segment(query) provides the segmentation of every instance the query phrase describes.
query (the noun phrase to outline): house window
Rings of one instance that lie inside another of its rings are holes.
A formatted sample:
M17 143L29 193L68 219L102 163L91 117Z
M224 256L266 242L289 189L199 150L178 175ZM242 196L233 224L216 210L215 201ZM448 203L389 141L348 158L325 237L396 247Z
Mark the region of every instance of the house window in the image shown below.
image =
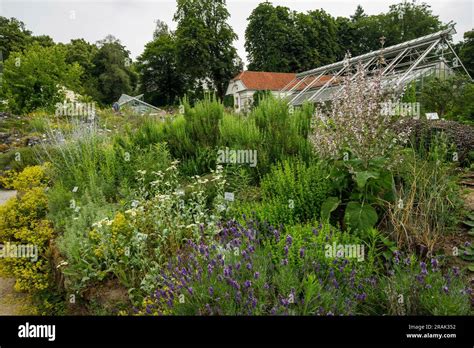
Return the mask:
M235 101L234 106L236 110L240 110L240 97L238 94L235 96L235 100L233 101Z

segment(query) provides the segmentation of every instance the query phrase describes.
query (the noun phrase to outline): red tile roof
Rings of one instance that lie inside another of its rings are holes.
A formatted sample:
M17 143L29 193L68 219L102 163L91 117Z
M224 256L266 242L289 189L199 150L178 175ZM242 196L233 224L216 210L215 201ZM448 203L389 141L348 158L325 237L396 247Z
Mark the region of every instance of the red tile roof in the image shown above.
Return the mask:
M278 91L285 87L289 83L296 77L296 74L292 73L261 72L251 71L243 71L233 78L233 80L241 80L246 87L250 90L269 90Z
M250 71L243 71L233 78L232 81L239 80L250 90L265 90L280 91L297 77L295 73L262 72ZM332 76L322 76L319 81L313 84L312 87L317 87L322 85L328 81ZM315 77L308 77L305 81L298 86L296 90L303 90ZM290 88L298 83L299 79L290 85Z

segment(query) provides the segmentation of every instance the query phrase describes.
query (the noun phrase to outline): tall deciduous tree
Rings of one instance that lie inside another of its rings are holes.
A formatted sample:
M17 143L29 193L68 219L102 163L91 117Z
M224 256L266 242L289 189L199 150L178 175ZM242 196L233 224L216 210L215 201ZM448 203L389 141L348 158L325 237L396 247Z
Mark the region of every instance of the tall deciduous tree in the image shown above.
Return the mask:
M162 22L158 22L157 27L154 33L154 40L147 44L143 53L137 60L137 69L139 73L140 91L144 94L145 100L155 105L168 105L176 103L185 93L185 81L183 76L178 69L178 58L175 35L169 31L168 27Z
M31 31L26 29L24 23L14 18L9 19L5 17L0 16L0 48L4 61L8 58L11 52L17 51L21 51L25 49L29 42L31 37Z
M121 44L119 40L109 34L105 39L98 42L99 49L93 60L94 67L92 73L97 79L97 83L100 101L105 104L110 104L117 100L122 93L131 93L134 89L137 79L137 75L132 69L132 62L129 56L130 52Z
M83 93L97 99L99 98L99 93L97 89L97 79L94 75L94 65L93 61L95 56L98 52L98 47L94 44L92 44L83 39L72 39L69 43L64 45L66 52L66 62L69 64L77 63L82 67L83 73L81 77L81 81L83 89Z
M205 85L215 89L219 97L223 97L230 78L234 76L241 68L241 63L233 43L238 37L227 22L230 15L226 7L225 0L177 0L177 10L173 19L177 22L176 40L179 59L178 63L181 71L186 73L188 82L188 90Z
M472 79L474 79L474 29L464 33L464 40L458 45L459 49L458 53L461 60L463 64L468 71Z
M249 65L248 70L286 72L290 72L299 67L299 61L304 53L305 40L299 33L298 29L295 25L295 19L296 14L291 12L288 8L280 6L274 7L271 3L263 2L258 5L252 12L248 20L248 24L245 34L245 47L248 54ZM309 55L316 55L317 51L306 52Z

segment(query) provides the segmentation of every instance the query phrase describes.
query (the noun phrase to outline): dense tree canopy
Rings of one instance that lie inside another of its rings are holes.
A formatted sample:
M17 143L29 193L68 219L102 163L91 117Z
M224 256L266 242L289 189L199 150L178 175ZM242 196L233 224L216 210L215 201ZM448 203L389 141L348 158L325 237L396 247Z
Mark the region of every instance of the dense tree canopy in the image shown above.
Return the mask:
M16 113L22 113L31 111L37 108L49 108L53 107L55 103L63 101L63 97L58 87L63 86L77 92L80 85L80 77L82 70L78 64L66 64L66 52L64 48L59 46L43 47L36 43L28 47L24 52L12 55L5 61L4 66L3 78L1 92L2 96L8 103L9 109Z
M24 23L14 18L9 19L5 17L0 17L0 47L2 54L4 60L8 58L11 52L17 51L21 51L26 48L30 40L31 36L31 32L25 28Z
M1 92L4 98L23 95L25 100L10 101L12 110L23 111L46 105L58 95L50 91L52 80L66 86L104 105L109 105L118 99L121 94L144 93L147 101L156 105L174 104L186 94L192 99L202 97L204 90L214 91L220 98L224 96L229 80L242 69L242 63L233 44L238 37L228 23L229 15L225 0L178 0L174 20L177 24L177 30L173 33L165 22L157 21L152 39L134 64L130 58L130 53L118 39L110 35L98 43L90 43L83 39L74 39L66 44L56 44L51 37L44 35L35 36L17 19L0 17L0 48L4 65L6 88ZM283 6L274 6L268 2L262 2L251 12L245 34L245 47L248 53L249 70L285 72L299 72L341 60L349 51L353 57L381 47L380 37L385 36L385 47L447 28L425 3L404 2L390 6L387 12L369 16L360 5L350 17L334 17L321 9L300 13ZM474 31L465 33L464 41L456 45L456 50L470 74L474 77ZM12 80L13 75L17 79L24 78L35 71L49 71L53 76L50 80L42 73L30 78L25 83ZM21 69L13 70L14 59L10 59L13 52L15 57L27 63ZM38 52L44 53L49 59L38 59ZM46 66L52 63L59 64L57 68ZM25 93L38 93L29 97Z
M137 75L132 69L132 62L129 56L130 52L123 46L119 40L114 37L109 35L103 40L98 42L99 49L93 60L94 66L91 73L97 78L97 89L100 101L105 104L110 104L116 101L122 93L131 94L137 84Z
M472 78L474 78L474 29L464 33L464 40L459 44L458 49L459 57Z
M137 60L137 69L139 73L140 92L143 93L146 100L154 105L168 105L175 104L178 100L185 92L185 82L184 77L178 70L178 58L175 35L169 31L167 25L164 26L158 22L154 35L154 40L147 44L143 53Z
M279 6L274 7L271 3L265 2L258 5L251 14L246 32L246 41L245 46L248 53L249 69L254 70L289 72L306 70L334 62L343 58L347 51L354 56L366 53L381 48L380 37L385 36L385 45L392 45L441 30L446 27L437 16L433 15L429 6L423 3L419 4L406 2L390 6L389 12L376 15L367 15L360 5L350 18L341 17L335 18L323 10L316 10L305 13L295 13L285 7Z
M179 60L178 67L187 80L188 90L205 87L216 90L218 96L223 98L229 79L241 70L241 63L233 43L237 36L227 22L230 15L226 7L225 0L197 0L193 1L177 0L177 10L173 19L177 22L176 43Z

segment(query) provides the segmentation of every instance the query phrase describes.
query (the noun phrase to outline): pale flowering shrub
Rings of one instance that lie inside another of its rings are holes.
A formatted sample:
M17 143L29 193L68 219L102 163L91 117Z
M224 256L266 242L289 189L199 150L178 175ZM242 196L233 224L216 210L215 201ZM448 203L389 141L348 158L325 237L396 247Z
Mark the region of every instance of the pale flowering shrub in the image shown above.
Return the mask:
M194 176L191 182L182 187L178 177L178 160L165 170L152 173L155 179L148 184L145 178L147 172L139 169L137 179L138 189L133 200L125 204L124 211L115 213L112 219L107 217L93 223L82 243L82 259L88 266L84 271L73 275L79 278L80 288L95 280L101 280L110 275L115 276L127 289L134 289L132 296L140 296L141 289L147 289L148 280L153 278L153 273L172 255L176 254L187 241L198 241L208 239L218 233L218 223L226 212L224 195L225 178L222 165L205 178ZM209 197L207 193L211 184L216 195ZM74 267L77 272L80 268Z
M333 211L344 209L344 214L333 214L343 217L340 223L350 230L366 232L376 225L385 208L386 202L394 200L394 183L392 169L402 160L401 151L394 151L401 148L400 144L407 141L408 133L395 134L394 127L401 117L398 112L386 112L387 104L391 103L390 92L383 89L383 78L378 72L370 75L359 65L355 74L344 76L341 81L341 89L329 106L325 105L317 111L313 119L313 132L309 138L319 156L329 162L332 167L331 177L338 195L327 199L322 206L320 215L329 220Z
M224 187L226 182L221 165L207 177L193 176L191 183L181 187L178 178L177 160L164 172L160 171L155 173L157 179L150 183L149 187L143 186L138 199L132 203L132 209L125 211L131 218L136 229L148 234L156 254L165 257L175 252L181 245L187 239L197 240L206 236L202 233L206 225L206 235L217 233L216 223L220 220L222 215L226 210L224 199ZM206 187L214 185L216 193L210 205L208 202L209 198L206 192ZM137 180L144 180L140 176Z
M313 118L313 131L310 136L310 140L319 155L326 158L342 159L346 157L356 158L362 161L366 166L371 159L388 156L397 143L406 141L408 134L395 134L392 130L394 125L399 119L399 115L384 112L384 104L389 102L390 94L383 90L381 74L370 75L359 65L356 73L342 77L341 90L335 99L330 104L318 109Z

